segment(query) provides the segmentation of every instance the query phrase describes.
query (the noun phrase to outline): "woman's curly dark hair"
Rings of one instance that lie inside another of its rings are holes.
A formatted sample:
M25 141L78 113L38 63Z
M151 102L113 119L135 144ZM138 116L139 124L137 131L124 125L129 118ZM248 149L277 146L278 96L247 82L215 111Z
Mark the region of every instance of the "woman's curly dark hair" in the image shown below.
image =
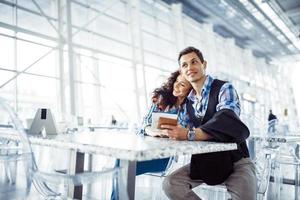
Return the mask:
M173 94L174 84L175 83L177 78L180 74L180 71L178 70L172 73L171 74L167 80L160 88L156 88L153 92L153 96L151 97L157 97L161 96L161 103L165 105L165 106L169 106L171 107L175 105L177 100L177 96L176 98Z

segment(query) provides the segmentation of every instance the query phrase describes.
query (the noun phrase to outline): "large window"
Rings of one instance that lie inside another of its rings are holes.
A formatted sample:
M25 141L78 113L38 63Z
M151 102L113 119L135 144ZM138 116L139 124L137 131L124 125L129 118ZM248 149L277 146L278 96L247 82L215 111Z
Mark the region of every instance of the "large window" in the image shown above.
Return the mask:
M36 0L38 7L30 0L17 1L0 1L0 87L1 95L10 101L23 119L31 118L38 107L48 107L53 110L58 120L71 113L78 116L83 116L85 122L100 124L106 124L110 122L112 114L121 123L138 123L151 102L149 98L154 88L159 87L169 74L178 69L177 56L180 47L191 45L200 48L208 62L207 72L235 83L240 95L246 92L256 98L255 112L264 120L267 110L271 107L279 104L281 108L294 103L288 98L281 98L279 93L275 93L271 90L277 90L288 91L281 74L273 78L278 71L275 66L253 56L252 52L237 46L232 38L226 39L215 33L211 24L201 24L182 13L175 15L172 7L160 1L144 0L137 1L85 0L69 0L65 1L49 0ZM282 86L278 87L278 81ZM174 23L174 19L179 20Z

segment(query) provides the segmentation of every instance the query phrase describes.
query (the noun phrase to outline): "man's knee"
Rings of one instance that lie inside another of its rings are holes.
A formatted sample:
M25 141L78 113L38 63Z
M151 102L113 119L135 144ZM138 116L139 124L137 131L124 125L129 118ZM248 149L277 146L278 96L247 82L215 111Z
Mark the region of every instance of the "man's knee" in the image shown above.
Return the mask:
M172 181L171 182L172 177L170 176L166 176L163 181L162 186L163 191L167 194L173 193L172 192L172 188L173 188L171 183Z

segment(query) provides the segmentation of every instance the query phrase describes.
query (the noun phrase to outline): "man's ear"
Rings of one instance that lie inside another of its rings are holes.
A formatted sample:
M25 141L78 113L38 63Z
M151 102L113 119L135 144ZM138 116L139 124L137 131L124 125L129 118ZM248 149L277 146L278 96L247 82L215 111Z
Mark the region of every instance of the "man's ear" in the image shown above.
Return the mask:
M204 69L206 70L207 65L207 61L205 59L203 62Z

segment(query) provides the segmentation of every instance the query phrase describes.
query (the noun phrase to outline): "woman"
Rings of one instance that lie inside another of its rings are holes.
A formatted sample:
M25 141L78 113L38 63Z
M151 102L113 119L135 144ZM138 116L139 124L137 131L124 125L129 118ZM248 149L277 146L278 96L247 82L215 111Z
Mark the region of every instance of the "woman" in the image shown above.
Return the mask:
M174 71L170 76L164 84L160 88L156 88L153 92L152 99L152 104L147 114L144 118L142 127L139 131L139 134L147 134L147 128L151 126L152 120L152 112L163 112L173 114L177 114L182 107L181 106L184 102L187 96L191 89L190 83L181 75L180 76L180 71ZM184 127L187 127L188 119L184 120L179 120L180 122L186 124L180 124ZM186 117L182 115L185 112L180 112L181 116L177 117Z
M144 118L142 127L137 134L147 135L147 130L150 126L152 122L152 112L163 112L168 113L175 114L179 113L178 118L185 120L178 120L183 127L187 127L189 121L185 111L182 112L182 106L184 102L192 87L190 83L181 75L179 69L178 71L173 72L164 84L160 88L156 88L153 92L152 99L152 104L147 114ZM136 169L136 175L140 175L145 173L154 172L161 172L165 171L171 158L165 158L163 159L158 159L154 160L144 161L137 162ZM117 187L115 179L114 182L113 191L110 199L117 199L116 196ZM115 166L119 166L119 160L117 160Z
M174 114L180 113L179 118L186 118L183 120L179 120L179 121L183 127L187 127L188 121L187 115L184 115L185 112L179 112L180 109L184 109L181 106L184 102L192 87L190 83L181 75L180 76L180 71L174 71L170 76L165 83L161 87L154 90L152 98L153 103L148 113L144 119L142 127L138 134L147 134L147 130L149 131L152 121L152 112L162 112ZM159 159L147 161L143 161L137 162L136 171L136 175L138 175L150 172L160 172L165 171L171 158L166 158L162 159Z

